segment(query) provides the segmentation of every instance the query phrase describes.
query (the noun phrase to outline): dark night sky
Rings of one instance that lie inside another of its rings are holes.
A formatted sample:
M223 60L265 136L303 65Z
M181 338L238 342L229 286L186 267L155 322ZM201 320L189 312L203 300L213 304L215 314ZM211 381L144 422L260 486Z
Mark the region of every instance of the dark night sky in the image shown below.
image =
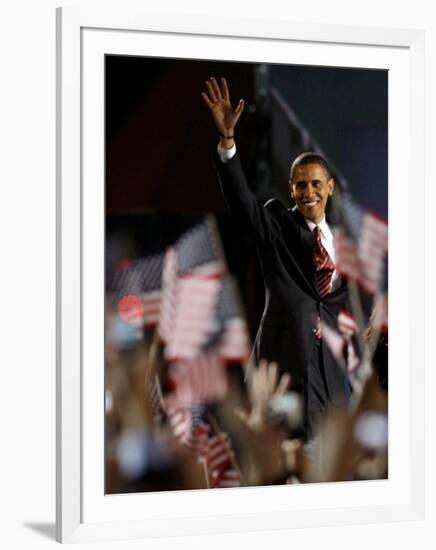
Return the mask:
M264 134L268 132L268 124L260 124L254 89L254 64L114 56L106 56L107 201L109 212L148 208L221 212L223 207L217 188L211 157L217 139L209 115L200 96L205 81L211 74L228 77L231 94L235 102L241 97L246 98L247 106L237 130L239 152L249 177L255 173L255 162L259 155L258 144ZM388 157L387 110L388 106L387 71L280 65L270 65L270 86L278 90L331 161L339 168L358 202L386 217L388 209L387 192ZM292 157L284 161L290 164Z

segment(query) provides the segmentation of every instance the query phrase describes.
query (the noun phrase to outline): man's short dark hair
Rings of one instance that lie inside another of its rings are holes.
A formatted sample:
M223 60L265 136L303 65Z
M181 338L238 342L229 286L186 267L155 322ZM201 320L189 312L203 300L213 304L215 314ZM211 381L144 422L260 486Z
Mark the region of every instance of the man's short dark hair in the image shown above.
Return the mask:
M301 154L293 161L290 172L290 180L292 181L296 168L300 166L311 164L317 164L323 167L326 173L328 179L330 179L332 176L330 169L326 160L320 155L313 152L306 152Z

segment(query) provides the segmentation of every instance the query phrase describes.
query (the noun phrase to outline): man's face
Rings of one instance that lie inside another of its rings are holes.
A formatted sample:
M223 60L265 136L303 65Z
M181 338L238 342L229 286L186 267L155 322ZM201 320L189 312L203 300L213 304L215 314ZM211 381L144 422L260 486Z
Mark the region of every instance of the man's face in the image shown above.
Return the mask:
M332 195L334 186L334 182L332 178L329 179L327 173L321 165L315 164L301 165L296 167L292 180L290 182L291 195L295 201L297 207L304 217L316 224L320 223L324 216L328 196Z

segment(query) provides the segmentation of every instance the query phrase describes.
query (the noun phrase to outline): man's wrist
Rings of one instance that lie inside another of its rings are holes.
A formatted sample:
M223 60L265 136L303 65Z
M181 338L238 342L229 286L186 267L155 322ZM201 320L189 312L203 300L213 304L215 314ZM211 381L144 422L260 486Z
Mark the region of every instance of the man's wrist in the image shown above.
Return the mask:
M234 141L232 139L233 143L227 148L222 144L222 139L220 139L219 143L218 141L217 151L219 155L221 162L225 163L229 161L236 153L236 146Z
M227 137L221 136L220 139L220 144L223 149L230 149L235 145L235 141L233 136L231 137Z

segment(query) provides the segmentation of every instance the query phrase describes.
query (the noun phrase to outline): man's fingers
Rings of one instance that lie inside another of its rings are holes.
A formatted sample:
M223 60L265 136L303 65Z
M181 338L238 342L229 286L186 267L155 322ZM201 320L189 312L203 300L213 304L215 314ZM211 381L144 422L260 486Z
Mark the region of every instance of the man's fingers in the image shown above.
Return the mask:
M205 92L201 92L201 95L203 99L209 108L211 108L213 107L213 103L210 100L208 96Z
M240 115L244 109L245 104L245 100L241 98L234 112L240 116Z
M224 99L230 103L230 99L228 87L226 79L224 77L221 79L223 94Z
M257 376L258 386L257 385L258 393L258 397L263 400L268 399L268 361L263 359L259 363L259 367L257 372Z
M261 365L254 371L252 378L251 389L251 397L252 403L257 402L261 397L263 387L262 372Z
M210 81L206 81L206 84L210 98L211 98L212 102L216 102L217 100L214 90Z
M274 392L276 387L277 381L278 368L276 363L272 362L269 365L267 377L267 384L268 396L272 395Z
M222 100L222 96L221 91L215 78L211 76L210 80L212 84L213 89L217 98L220 100Z
M278 385L277 389L275 393L281 395L285 393L289 387L291 381L291 377L289 373L284 373L281 378Z
M246 102L242 99L241 99L238 104L235 110L234 109L235 117L235 121L234 123L236 124L240 117L244 109L245 103Z
M235 416L239 418L242 422L247 423L248 423L249 416L247 413L247 412L240 408L235 408L234 411Z

